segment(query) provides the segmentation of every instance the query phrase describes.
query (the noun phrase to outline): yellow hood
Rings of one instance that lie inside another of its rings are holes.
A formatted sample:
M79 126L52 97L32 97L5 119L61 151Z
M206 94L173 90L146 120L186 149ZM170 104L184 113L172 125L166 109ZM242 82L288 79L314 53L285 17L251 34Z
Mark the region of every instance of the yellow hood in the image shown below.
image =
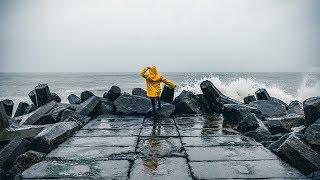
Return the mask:
M156 81L160 79L161 77L157 70L157 67L154 65L150 67L149 72L149 78L153 80L154 81Z

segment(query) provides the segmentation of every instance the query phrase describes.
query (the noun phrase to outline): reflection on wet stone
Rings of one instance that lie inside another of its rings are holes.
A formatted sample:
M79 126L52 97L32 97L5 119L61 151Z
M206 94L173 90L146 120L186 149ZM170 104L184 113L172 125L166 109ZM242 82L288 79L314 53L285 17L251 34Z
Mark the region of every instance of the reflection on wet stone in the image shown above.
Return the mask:
M179 138L168 138L152 137L153 136L145 138L141 138L139 142L137 152L138 152L145 156L153 156L157 157L170 156L184 156L184 151L182 147L181 142Z
M178 133L176 128L175 125L156 125L156 127L155 127L151 125L149 126L144 126L141 131L140 136L165 136L170 137L168 136L177 137L178 135Z

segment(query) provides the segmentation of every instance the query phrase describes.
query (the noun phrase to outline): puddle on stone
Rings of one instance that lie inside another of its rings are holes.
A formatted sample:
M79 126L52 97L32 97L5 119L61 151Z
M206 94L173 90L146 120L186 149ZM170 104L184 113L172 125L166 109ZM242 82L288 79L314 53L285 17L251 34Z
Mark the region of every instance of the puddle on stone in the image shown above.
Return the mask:
M171 138L152 137L142 138L141 138L139 142L137 152L138 152L145 156L154 156L158 157L167 156L171 156L175 155L178 156L182 156L184 155L184 151L183 151L181 142L179 138L175 138L171 137Z

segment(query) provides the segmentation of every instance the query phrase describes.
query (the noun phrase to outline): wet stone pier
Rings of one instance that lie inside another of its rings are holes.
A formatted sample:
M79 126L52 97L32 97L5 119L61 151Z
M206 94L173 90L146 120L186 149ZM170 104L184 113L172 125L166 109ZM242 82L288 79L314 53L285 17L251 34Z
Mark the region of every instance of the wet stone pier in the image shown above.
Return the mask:
M230 129L222 128L222 119L218 117L207 117L199 116L181 116L170 118L151 119L142 117L126 116L104 116L93 120L80 130L71 138L47 155L46 159L23 172L21 176L22 179L71 179L75 178L86 179L175 179L239 179L255 178L278 179L304 179L303 175L296 170L280 160L272 153L260 144Z

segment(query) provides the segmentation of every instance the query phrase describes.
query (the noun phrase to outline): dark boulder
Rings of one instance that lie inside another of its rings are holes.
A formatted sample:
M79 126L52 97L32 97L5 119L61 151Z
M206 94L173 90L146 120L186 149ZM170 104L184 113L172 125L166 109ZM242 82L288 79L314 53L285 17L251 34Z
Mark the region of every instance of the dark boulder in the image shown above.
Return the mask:
M223 108L222 112L224 120L223 121L224 124L229 124L235 126L239 124L239 123L243 118L243 112L253 113L258 117L262 116L261 115L261 111L256 108L247 105L241 104L225 104L224 106L223 104Z
M245 132L245 136L251 137L252 138L256 141L258 142L267 141L271 141L272 139L271 133L269 132L267 128L263 127L259 127L255 129L255 130L247 132L246 134Z
M17 117L25 114L25 110L29 107L29 104L24 102L20 102L15 112L14 117Z
M6 171L8 171L12 166L15 160L22 154L29 150L30 142L24 139L20 138L16 138L11 141L3 148L1 149L0 154L0 168L1 168Z
M169 117L173 114L175 110L175 106L171 104L165 103L166 104L162 104L161 108L156 109L155 114L156 117ZM152 108L151 108L148 113L148 115L152 115Z
M299 101L293 101L289 104L288 109L288 114L295 114L304 115L303 106L303 104Z
M151 107L151 103L149 99L144 97L133 95L121 95L121 96L117 98L114 102L117 112L125 114L147 114L149 110Z
M34 105L37 106L37 103L35 90L31 90L33 91L30 91L28 95Z
M262 88L260 89L255 92L257 99L258 100L271 100L271 98L266 89L264 88Z
M289 114L280 117L272 118L265 118L266 121L265 124L268 128L272 134L283 133L290 132L292 127L298 127L305 124L304 116L303 115L293 114Z
M200 107L201 108L203 112L210 114L213 114L214 113L213 109L210 109L205 98L203 94L197 94L196 97L197 102L199 103Z
M13 101L8 99L4 99L6 100L3 100L3 104L7 115L10 117L12 116L13 107L14 105Z
M20 138L31 139L37 135L43 130L45 126L43 125L30 125L26 126L22 126L14 128L10 127L5 129L1 132L0 133L0 142L7 142L14 139L15 138L19 137Z
M286 161L299 170L303 173L305 174L309 174L315 171L319 171L320 169L320 154L319 154L315 151L299 137L294 135L290 135L277 150L279 152L284 156Z
M241 120L238 124L236 128L236 130L242 133L246 133L247 132L252 131L259 127L259 121L257 117L252 113L249 113L244 111L240 114L242 114L242 118Z
M320 148L320 119L318 119L315 123L311 125L307 128L306 128L305 132L304 136L305 134L306 139L310 144L314 145L318 145Z
M23 121L20 122L21 125L33 125L50 124L54 123L57 121L52 117L52 113L49 113L54 109L57 107L58 107L58 103L57 103L53 101L43 106L32 112L30 116Z
M256 108L261 111L262 117L262 118L273 117L279 117L287 114L286 107L281 104L277 102L270 100L256 100L258 101L251 102L249 105Z
M22 172L30 167L35 164L41 161L47 155L44 153L38 152L36 151L30 150L20 155L14 162L12 167L9 171L8 173L11 175L14 175L19 173Z
M64 111L61 117L61 121L67 122L69 121L73 121L75 122L82 127L86 125L89 121L90 123L91 118L87 116L83 116L77 112L76 112L68 109Z
M147 97L146 92L144 89L140 88L134 88L132 91L132 95L142 96L143 97Z
M34 105L32 104L30 105L25 109L24 114L28 114L36 110L38 108Z
M271 100L283 105L286 109L287 110L288 109L288 105L283 101L277 98L273 97L271 97Z
M68 110L72 110L74 111L76 110L71 107L63 105L59 105L59 106L53 109L52 112L49 113L53 115L52 116L55 120L55 122L59 122L61 121L61 117L64 111Z
M81 102L84 102L93 96L96 96L90 91L85 91L83 92L82 92L80 96L81 100Z
M6 113L5 109L3 105L3 103L4 102L0 101L0 132L4 130L5 128L9 127L9 118L7 114Z
M254 95L249 95L245 97L244 98L244 104L249 104L251 102L256 101L256 99Z
M100 99L98 97L94 96L92 96L84 102L80 104L80 106L77 110L77 112L84 116L95 117L99 116L100 115L103 113L101 107Z
M38 84L35 88L36 99L37 105L38 108L52 101L53 99L52 100L52 95L49 88L47 84Z
M304 115L305 113L306 126L310 126L312 124L318 119L320 118L320 96L316 97L312 97L307 99L303 102Z
M205 112L205 111L202 107L202 106L199 102L198 97L191 92L183 90L179 96L177 96L173 102L173 104L175 107L175 114L204 114Z
M81 104L81 102L82 102L80 98L74 94L70 94L68 97L68 100L70 104Z
M215 112L221 114L222 112L222 108L224 104L241 104L241 103L222 94L210 81L206 80L207 81L203 81L200 85L200 87L207 102L210 109L214 109Z
M45 153L47 153L58 146L59 144L63 142L68 138L72 136L80 127L76 122L71 121L69 122L61 122L54 124L50 127L46 128L42 131L33 139L32 144L32 149L35 150Z
M60 103L61 101L61 99L58 94L54 93L51 93L52 97L52 99L56 102Z
M109 99L109 100L113 101L117 99L121 94L121 89L117 86L112 86L109 91L104 93L103 98Z
M174 89L169 87L165 85L161 93L160 100L168 103L172 103L174 99Z
M116 107L115 107L113 102L111 100L103 98L100 98L101 107L102 111L102 114L112 114L116 112Z

